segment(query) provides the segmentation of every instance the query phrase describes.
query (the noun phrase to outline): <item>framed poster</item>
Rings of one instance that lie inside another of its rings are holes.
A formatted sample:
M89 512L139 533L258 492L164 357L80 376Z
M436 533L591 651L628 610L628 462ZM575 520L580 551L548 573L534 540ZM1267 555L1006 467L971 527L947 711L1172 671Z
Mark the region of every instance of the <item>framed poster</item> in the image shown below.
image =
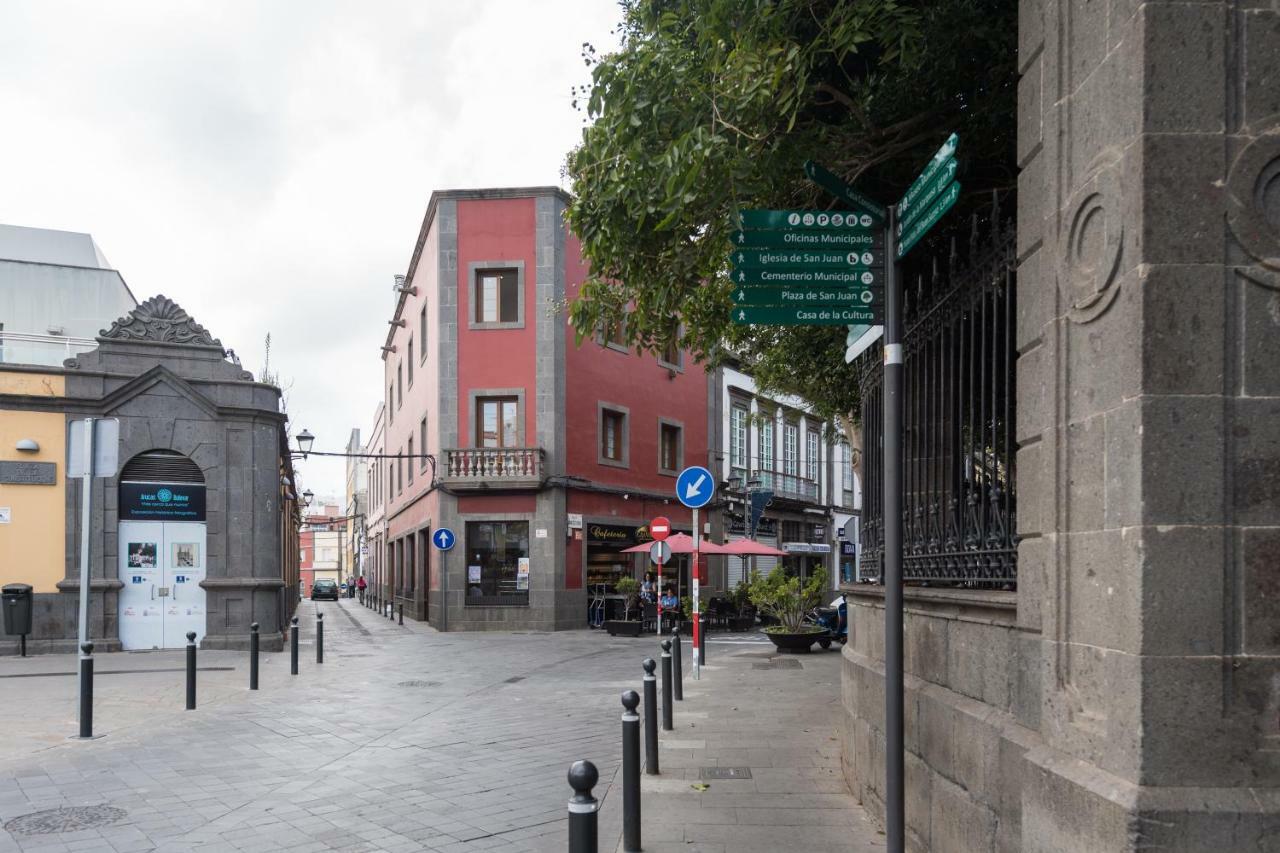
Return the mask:
M482 568L480 565L468 565L468 583L480 583Z
M172 565L176 568L194 568L199 567L199 543L172 543Z
M529 590L529 585L530 559L527 557L520 557L517 564L516 585L516 590Z
M127 549L128 559L128 566L132 568L155 568L157 564L158 546L156 542L130 542Z

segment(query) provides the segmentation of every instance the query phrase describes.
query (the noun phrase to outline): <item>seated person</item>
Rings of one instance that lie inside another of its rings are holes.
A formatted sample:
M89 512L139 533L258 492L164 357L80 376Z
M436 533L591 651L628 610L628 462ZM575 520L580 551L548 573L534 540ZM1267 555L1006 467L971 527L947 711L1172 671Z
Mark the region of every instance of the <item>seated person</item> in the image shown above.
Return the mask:
M678 597L669 589L661 596L660 604L664 611L679 611L680 607L680 602Z

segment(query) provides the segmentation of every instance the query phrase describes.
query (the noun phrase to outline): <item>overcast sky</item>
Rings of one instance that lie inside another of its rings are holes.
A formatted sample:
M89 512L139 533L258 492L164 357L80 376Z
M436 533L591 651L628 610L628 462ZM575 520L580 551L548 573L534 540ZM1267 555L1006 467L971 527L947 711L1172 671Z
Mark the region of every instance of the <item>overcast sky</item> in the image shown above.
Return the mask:
M317 450L343 450L353 426L367 434L382 385L379 351L393 307L392 276L405 271L431 190L468 187L560 184L564 155L580 137L583 116L572 108L570 88L589 79L579 51L584 40L608 50L619 12L613 0L409 0L233 2L65 2L5 0L0 15L0 223L90 232L140 301L160 292L176 300L259 375L267 332L271 333L271 365L287 385L291 428L315 433ZM342 460L312 461L301 469L303 482L319 495L342 493Z

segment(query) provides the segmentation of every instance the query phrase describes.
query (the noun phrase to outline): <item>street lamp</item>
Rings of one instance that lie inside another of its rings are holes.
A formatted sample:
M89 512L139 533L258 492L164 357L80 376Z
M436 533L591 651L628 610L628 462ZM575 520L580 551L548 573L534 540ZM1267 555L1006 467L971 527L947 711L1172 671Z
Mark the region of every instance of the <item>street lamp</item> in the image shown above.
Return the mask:
M308 432L305 428L296 436L296 440L303 459L306 459L311 450L314 440L314 436Z
M314 499L314 493L309 489L308 489L302 493L303 507L309 507Z

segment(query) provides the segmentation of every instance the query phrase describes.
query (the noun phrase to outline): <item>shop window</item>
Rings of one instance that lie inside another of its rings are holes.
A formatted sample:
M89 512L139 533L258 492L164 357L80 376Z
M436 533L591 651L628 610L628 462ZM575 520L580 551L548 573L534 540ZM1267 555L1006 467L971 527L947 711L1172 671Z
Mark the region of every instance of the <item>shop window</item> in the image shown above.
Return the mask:
M660 473L675 475L683 468L683 426L677 422L659 419L659 469Z
M524 314L522 276L520 268L488 269L475 269L473 278L471 328L517 328L523 325Z
M483 521L466 523L467 584L465 602L469 606L528 605L530 574L529 543L529 524L525 521Z
M504 397L477 397L475 404L475 446L483 448L510 447L521 447L522 440L519 427L519 398L514 396Z
M602 403L599 406L599 444L598 463L618 467L629 467L629 411L624 407L607 405Z

